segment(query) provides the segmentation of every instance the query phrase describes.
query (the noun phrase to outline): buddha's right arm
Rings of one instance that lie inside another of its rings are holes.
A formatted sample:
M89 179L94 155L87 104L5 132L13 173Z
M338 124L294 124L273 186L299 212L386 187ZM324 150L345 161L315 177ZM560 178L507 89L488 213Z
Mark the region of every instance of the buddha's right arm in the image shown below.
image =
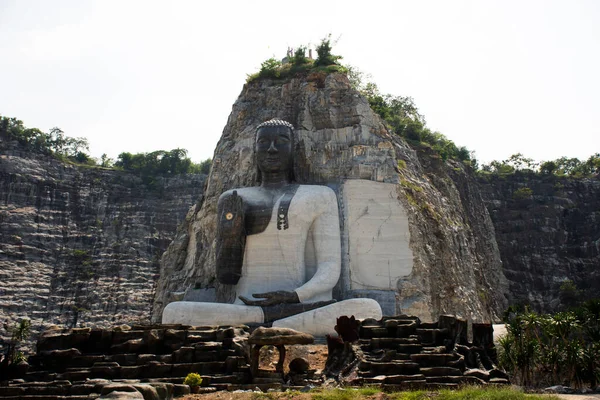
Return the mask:
M244 222L244 217L243 200L235 190L223 193L219 199L217 210L217 230L216 253L216 272L217 278L220 283L234 285L239 281L241 275L246 236Z

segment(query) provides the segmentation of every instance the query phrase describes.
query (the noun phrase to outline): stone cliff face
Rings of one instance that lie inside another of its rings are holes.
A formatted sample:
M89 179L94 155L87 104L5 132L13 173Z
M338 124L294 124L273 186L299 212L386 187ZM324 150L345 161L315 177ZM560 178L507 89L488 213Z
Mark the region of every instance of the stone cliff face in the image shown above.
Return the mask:
M482 192L496 229L496 237L502 260L505 274L509 282L511 303L529 304L542 313L555 311L561 306L560 287L565 280L572 280L585 298L598 297L600 292L600 179L570 179L549 176L519 173L505 177L492 176L480 180Z
M192 207L182 228L163 256L152 318L159 322L162 310L168 302L186 297L192 289L216 288L216 297L222 301L232 301L231 287L219 286L215 279L214 261L217 199L222 192L231 188L255 185L256 174L253 153L254 129L260 123L273 117L290 121L296 128L295 172L299 183L327 184L342 195L344 180L368 180L396 185L397 200L408 215L411 247L413 256L411 273L396 282L396 312L417 315L430 321L443 313L453 313L479 321L496 319L506 306L506 281L502 272L499 253L495 243L494 229L474 180L461 164L451 162L445 163L425 149L414 150L398 137L391 135L363 97L351 88L346 77L338 74L322 75L317 73L283 83L265 80L247 84L236 102L214 154L212 168L203 201ZM342 280L336 294L343 299L350 290L343 278L348 266L342 264Z
M0 319L12 325L18 318L27 317L31 319L34 333L52 324L98 326L109 326L113 324L148 320L159 270L159 258L173 238L178 224L182 222L190 205L197 201L202 192L205 176L192 175L170 178L159 178L153 187L145 186L140 178L126 172L73 166L49 157L32 154L19 149L15 143L1 142L0 151Z

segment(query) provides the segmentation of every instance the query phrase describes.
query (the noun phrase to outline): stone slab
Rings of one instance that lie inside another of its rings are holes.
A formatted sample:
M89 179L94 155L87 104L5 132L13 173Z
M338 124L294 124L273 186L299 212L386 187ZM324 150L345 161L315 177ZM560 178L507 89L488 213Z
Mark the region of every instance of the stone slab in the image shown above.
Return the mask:
M398 199L397 185L357 179L345 181L343 186L344 218L344 224L347 228L349 261L349 281L351 290L364 289L397 290L397 280L408 275L412 272L413 262L413 253L409 246L410 238L407 213Z

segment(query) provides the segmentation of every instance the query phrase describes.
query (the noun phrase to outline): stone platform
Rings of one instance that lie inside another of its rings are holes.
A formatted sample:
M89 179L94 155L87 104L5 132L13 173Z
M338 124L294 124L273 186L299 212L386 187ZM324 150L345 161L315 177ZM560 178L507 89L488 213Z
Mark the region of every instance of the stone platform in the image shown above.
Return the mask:
M282 378L280 372L273 376L252 376L249 339L251 328L244 326L197 327L180 325L134 325L103 329L84 328L63 330L57 329L46 331L37 343L37 353L29 358L30 370L10 382L0 378L0 399L50 400L66 398L75 399L96 399L115 391L129 392L146 400L165 399L189 393L189 386L181 384L188 373L195 372L202 376L203 391L247 389L283 389L297 385L301 387L310 379L315 379L314 371L294 377L290 375ZM336 356L330 347L325 374L347 385L378 385L389 390L452 388L462 384L508 384L507 375L496 368L497 361L493 340L493 328L491 324L472 324L472 340L467 336L467 321L453 316L442 316L434 323L421 322L418 318L401 315L378 320L368 319L357 323L358 340L341 346L352 347L356 359L343 374L336 374L327 368Z
M203 379L202 386L210 387L214 390L231 388L231 385L242 385L251 383L248 344L249 328L245 326L196 327L179 325L134 326L117 327L109 330L85 328L64 330L57 329L44 332L37 344L37 353L29 358L30 369L18 379L10 381L8 386L0 386L0 398L54 399L64 397L94 399L117 389L113 385L127 386L124 390L141 393L146 400L153 397L145 392L159 389L163 392L158 398L168 398L189 393L189 387L181 384L189 372L199 373Z
M359 326L359 342L355 345L356 363L355 374L346 373L350 379L346 381L352 385L379 385L390 390L452 388L462 384L509 384L508 377L503 371L496 368L497 356L493 340L493 326L489 324L472 324L472 341L468 340L466 320L450 316L441 316L437 322L431 323L421 322L418 317L403 316L385 317L380 320L363 320Z

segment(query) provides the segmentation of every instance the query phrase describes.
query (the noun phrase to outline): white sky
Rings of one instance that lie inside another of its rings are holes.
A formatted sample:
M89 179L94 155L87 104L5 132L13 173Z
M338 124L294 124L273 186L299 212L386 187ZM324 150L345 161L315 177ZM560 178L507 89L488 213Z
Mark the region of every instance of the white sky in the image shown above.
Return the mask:
M338 40L333 52L344 57L343 61L369 73L384 93L413 97L430 128L475 151L480 162L503 159L517 152L541 161L566 156L584 159L600 150L600 1L521 1L348 1L170 1L0 0L0 115L21 118L26 126L47 130L58 125L67 135L87 137L93 157L105 153L114 158L122 151L137 152L186 148L195 162L211 157L233 105L249 73L257 72L262 61L274 55L282 59L288 46L317 43L330 32Z

